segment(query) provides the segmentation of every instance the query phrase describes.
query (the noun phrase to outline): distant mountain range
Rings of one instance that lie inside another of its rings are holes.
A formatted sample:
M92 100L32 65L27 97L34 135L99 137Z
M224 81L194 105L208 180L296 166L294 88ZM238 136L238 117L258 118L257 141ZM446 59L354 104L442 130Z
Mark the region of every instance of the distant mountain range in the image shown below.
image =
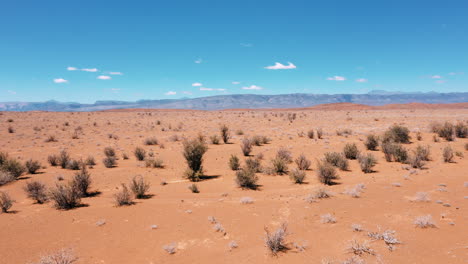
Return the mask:
M435 92L421 93L385 92L387 91L373 91L366 94L307 94L303 93L272 95L240 94L236 95L222 95L194 98L151 100L140 100L135 102L117 101L97 101L93 104L86 104L71 102L48 101L44 102L6 102L0 103L0 111L96 111L114 109L145 108L148 109L182 109L205 110L216 110L242 108L247 109L278 108L298 108L309 107L321 104L338 103L352 103L376 106L390 104L419 103L437 104L456 103L468 102L468 92L448 93L439 93Z

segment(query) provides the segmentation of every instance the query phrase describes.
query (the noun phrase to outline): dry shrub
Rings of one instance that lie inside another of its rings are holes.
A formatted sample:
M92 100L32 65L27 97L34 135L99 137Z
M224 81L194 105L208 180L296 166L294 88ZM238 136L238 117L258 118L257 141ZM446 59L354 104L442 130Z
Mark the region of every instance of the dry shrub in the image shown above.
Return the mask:
M291 163L293 161L291 152L285 148L283 147L282 147L277 151L276 158L281 159L287 163Z
M334 194L326 188L320 187L313 191L311 195L309 195L308 199L324 199L332 197Z
M360 155L359 159L359 163L362 171L365 173L369 173L373 172L372 168L377 164L377 160L373 154L369 153L365 154L367 155Z
M39 262L34 264L71 264L75 263L78 259L78 258L74 256L71 250L67 249L62 249L57 252L49 255L43 256L41 258Z
M230 159L229 160L229 165L230 169L235 171L239 169L240 167L240 162L239 158L235 155L231 155Z
M4 164L3 163L7 160L8 160L9 156L8 153L4 152L0 152L0 166Z
M408 153L406 149L400 144L389 141L387 141L382 143L382 151L384 154L386 161L391 162L391 161L402 162L406 162L408 159Z
M55 187L50 190L50 192L49 196L51 200L53 200L57 209L69 210L79 206L80 204L80 199L81 195L78 189L73 188L72 184L68 185L60 184L57 183Z
M58 158L58 162L62 169L66 169L70 160L70 157L67 151L66 150L62 150L60 153Z
M114 149L115 148L110 147L106 147L104 150L104 153L106 157L114 157L114 158L116 157L116 153Z
M146 156L146 152L143 148L139 147L136 147L134 151L134 154L137 159L137 160L142 161L144 160Z
M307 135L310 139L314 139L314 130L309 130L307 133Z
M379 143L378 137L373 134L371 134L366 137L366 141L364 142L364 146L365 144L367 150L369 150L373 151L377 150Z
M29 182L24 186L24 190L29 198L35 200L38 204L42 204L48 200L47 192L46 190L46 186L42 183L38 181L31 181L33 182Z
M5 171L0 171L0 186L4 185L15 180L17 179L10 173Z
M284 251L288 249L285 241L287 234L288 236L287 229L287 223L282 223L280 227L278 228L273 232L270 232L265 226L265 243L267 247L273 255L275 255L279 252Z
M334 152L329 152L325 153L325 161L340 169L344 171L348 170L349 164L348 165L348 161L346 158L342 153Z
M452 149L449 144L443 149L443 161L447 163L449 163L453 162L454 154Z
M245 167L248 169L253 171L257 173L257 172L261 172L262 168L261 167L261 160L257 158L249 158L245 160Z
M114 157L107 157L103 159L103 163L106 168L112 168L116 166L116 158Z
M323 135L323 130L320 128L316 130L317 137L318 139L322 139Z
M237 171L236 172L236 183L240 188L247 189L252 189L254 190L258 188L257 181L258 181L258 177L253 170L247 168L243 168Z
M115 202L117 206L121 206L132 205L133 203L132 197L130 192L125 184L122 184L122 188L119 192L114 195Z
M188 169L185 176L192 181L198 181L201 175L203 175L203 169L202 165L203 159L203 155L206 153L207 149L206 145L202 142L196 139L186 140L183 143L183 154L188 166Z
M3 191L0 191L0 206L1 212L5 213L9 212L8 211L12 206L14 201L9 195L9 194Z
M134 195L136 199L143 199L147 197L147 194L146 194L150 187L150 183L144 180L145 179L141 176L134 176L130 184L130 188Z
M92 183L91 176L87 169L85 165L82 165L81 168L80 172L77 172L74 176L71 182L72 189L73 187L77 193L78 192L81 197L85 197L89 196L89 189Z
M414 154L420 158L421 160L425 161L429 161L430 159L430 146L428 145L424 146L418 145L414 152Z
M59 163L59 156L58 156L54 154L50 155L49 155L47 159L49 164L52 166L57 166Z
M359 155L359 151L356 144L352 143L347 143L344 148L343 152L346 158L349 159L354 160L355 158L356 160Z
M356 255L358 255L360 256L364 254L374 255L376 254L374 250L372 250L369 246L369 242L367 241L365 241L361 243L356 240L352 240L348 248L348 251Z
M301 154L295 161L295 162L300 170L307 170L309 169L311 165L311 161L307 159L305 155L303 154Z
M306 175L305 171L296 168L291 171L289 175L292 181L297 184L301 184L304 183L304 182Z
M30 159L26 161L25 165L29 174L35 174L41 167L41 166L40 162L35 160Z
M145 160L145 166L151 168L164 168L164 164L162 159L154 159L150 158Z
M424 216L420 216L415 219L414 224L417 226L415 227L424 228L435 228L436 226L431 215L422 215Z
M455 128L454 127L450 122L445 122L441 127L440 126L436 132L437 133L439 137L446 139L448 141L453 141L454 139Z
M95 158L94 157L90 155L90 157L89 155L85 161L85 164L89 166L95 166L96 164Z
M228 127L225 125L221 125L220 129L220 133L224 143L227 144L231 136L230 137L230 132Z
M58 141L55 136L51 135L44 141L47 142L57 142Z
M321 218L321 222L324 223L335 223L337 222L335 217L331 214L328 213L320 216Z
M386 142L390 141L398 143L406 143L404 144L410 143L411 138L409 134L409 129L403 126L395 124L387 130L384 134L382 142Z
M455 126L455 136L459 138L467 138L468 136L468 125L462 122L458 122Z
M16 179L20 177L26 170L25 166L22 165L18 160L10 158L5 159L7 160L2 161L2 163L0 166L0 171L6 172L8 173Z
M281 175L286 174L288 170L287 162L285 160L278 157L272 159L271 162L272 169L274 173L274 174Z
M244 138L241 143L241 149L244 156L249 156L252 150L253 144L252 146L252 141L250 139Z
M147 145L158 145L158 139L155 137L149 137L151 138L147 138L144 140L144 144Z
M317 176L319 181L324 184L328 185L332 185L334 182L334 180L339 179L334 166L327 162L322 162L318 161L317 166Z
M220 138L216 135L212 135L214 136L210 136L210 140L212 144L218 145L220 142Z

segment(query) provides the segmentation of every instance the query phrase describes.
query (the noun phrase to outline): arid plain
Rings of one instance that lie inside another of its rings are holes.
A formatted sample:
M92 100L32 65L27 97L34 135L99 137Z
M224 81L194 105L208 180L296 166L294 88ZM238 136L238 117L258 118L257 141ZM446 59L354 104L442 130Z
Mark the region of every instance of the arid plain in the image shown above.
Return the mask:
M434 122L468 125L468 110L467 105L427 107L409 105L382 109L345 104L310 109L202 111L154 110L132 110L70 113L58 112L3 112L0 116L0 151L24 164L27 160L39 161L41 165L35 174L24 173L15 180L0 186L0 191L8 194L15 201L7 213L0 213L0 263L41 263L41 257L53 254L63 249L77 258L76 263L108 264L131 263L423 263L468 263L468 139L453 136L453 141L448 141L433 131ZM82 197L78 207L67 210L57 209L52 199L40 204L27 196L24 187L28 182L39 181L49 189L58 185L67 185L79 171L50 165L48 159L49 155L57 155L65 149L72 160L85 161L92 155L96 164L86 168L91 180L90 195ZM386 161L381 142L375 150L368 150L365 144L371 134L382 138L385 132L394 125L409 128L411 140L401 145L411 157L418 146L430 149L429 158L417 167L410 162ZM320 182L318 164L327 152L343 152L345 145L354 143L362 156L371 152L378 162L369 173L363 172L358 159L347 159L348 169L334 168L338 177L329 186ZM187 164L183 154L184 139L197 139L203 135L207 150L203 158L203 176L197 183L184 178ZM261 166L255 188L240 188L236 182L236 171L230 168L231 155L237 156L243 168L247 159L259 161ZM132 205L116 206L115 195L122 191L122 182L128 186L136 175L150 185L145 199L134 199ZM265 243L266 229L273 233L284 223L288 225L278 252L272 252ZM293 160L284 162L284 173L271 170L278 150ZM110 168L103 166L104 150L109 147L115 150L116 164ZM146 152L146 159L161 162L156 168L146 166L148 162L137 160L134 151L138 146ZM266 140L253 145L250 155L245 157L240 146L255 136ZM302 154L311 164L308 170L298 171L295 160ZM224 124L229 130L230 137L226 145L221 138L220 129ZM307 175L301 184L295 183L290 176L295 173ZM448 145L453 155L450 162L443 161ZM214 134L219 138L219 144L212 144ZM144 144L149 139L156 139L153 145ZM195 183L199 193L188 188ZM320 191L331 197L325 198L316 194ZM323 133L320 139L316 132Z

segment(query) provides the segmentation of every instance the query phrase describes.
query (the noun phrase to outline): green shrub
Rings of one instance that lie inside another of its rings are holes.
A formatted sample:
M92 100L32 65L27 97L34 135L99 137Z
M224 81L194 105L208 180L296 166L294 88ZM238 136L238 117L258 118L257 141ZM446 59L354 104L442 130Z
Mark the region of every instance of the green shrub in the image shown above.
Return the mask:
M202 165L203 161L203 155L206 153L207 149L206 145L202 142L196 139L191 140L185 140L183 143L183 154L188 166L189 170L186 171L186 176L189 180L193 181L197 181L202 174L203 176L203 169ZM191 173L191 175L187 175L187 173Z

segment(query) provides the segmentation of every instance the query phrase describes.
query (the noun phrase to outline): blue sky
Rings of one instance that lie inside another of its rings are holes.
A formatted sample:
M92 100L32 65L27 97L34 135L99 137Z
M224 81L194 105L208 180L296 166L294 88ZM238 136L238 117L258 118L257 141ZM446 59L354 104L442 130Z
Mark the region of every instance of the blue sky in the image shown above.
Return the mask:
M364 93L372 90L442 92L468 91L468 4L467 0L427 1L381 1L375 0L281 1L225 0L202 1L189 0L155 1L87 1L16 0L0 2L0 101L43 101L52 99L61 101L92 102L99 100L123 100L160 99L246 93L271 94L304 92L309 93Z

